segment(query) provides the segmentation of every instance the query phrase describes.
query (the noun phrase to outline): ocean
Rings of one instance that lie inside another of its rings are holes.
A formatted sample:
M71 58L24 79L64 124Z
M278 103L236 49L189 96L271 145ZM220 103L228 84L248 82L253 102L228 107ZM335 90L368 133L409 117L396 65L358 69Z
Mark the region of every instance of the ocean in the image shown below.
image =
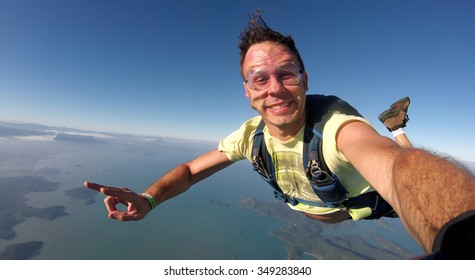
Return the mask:
M120 222L108 219L102 195L82 187L85 180L117 187L125 186L137 192L141 192L163 174L174 166L215 148L218 144L188 140L98 133L53 128L0 123L0 183L0 191L9 197L12 206L4 202L0 209L5 216L0 217L0 232L11 232L10 236L0 239L0 252L5 259L62 260L235 260L336 259L406 259L423 254L423 250L406 232L398 219L385 218L377 221L348 221L335 225L329 225L311 220L291 210L273 197L273 192L252 170L249 162L239 162L192 187L189 191L160 205L143 220L134 222ZM18 218L12 223L7 215L13 215ZM18 244L28 244L34 247L23 246Z

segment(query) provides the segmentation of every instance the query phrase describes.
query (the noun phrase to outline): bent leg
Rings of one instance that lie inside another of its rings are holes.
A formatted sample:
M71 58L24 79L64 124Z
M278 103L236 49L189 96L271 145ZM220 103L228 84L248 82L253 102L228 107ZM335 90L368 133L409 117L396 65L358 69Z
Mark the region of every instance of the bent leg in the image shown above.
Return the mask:
M390 108L381 113L378 118L385 126L390 132L396 131L397 129L405 127L407 122L410 120L407 114L407 111L410 104L410 100L409 97L404 97L391 105Z
M404 148L413 148L413 146L410 141L409 139L405 133L398 135L395 138L396 143L401 147Z
M391 105L390 108L381 113L378 118L393 135L397 144L401 147L406 148L411 148L413 147L403 129L406 125L409 120L407 113L410 102L409 97L404 97Z

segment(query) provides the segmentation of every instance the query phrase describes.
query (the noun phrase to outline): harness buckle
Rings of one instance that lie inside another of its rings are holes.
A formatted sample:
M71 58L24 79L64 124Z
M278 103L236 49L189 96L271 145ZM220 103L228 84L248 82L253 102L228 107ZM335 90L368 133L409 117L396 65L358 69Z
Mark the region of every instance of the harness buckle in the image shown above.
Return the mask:
M307 172L310 177L311 181L318 184L331 184L335 181L326 171L322 170L317 161L316 160L313 160L309 161Z
M312 160L310 163L309 167L309 171L312 177L316 178L320 178L322 176L322 172L323 172L318 163L316 160Z
M256 171L260 171L261 167L259 165L257 161L257 156L253 156L252 161L253 170Z
M267 181L271 180L270 176L267 170L261 157L257 156L253 156L252 162L253 170L257 172L261 177Z

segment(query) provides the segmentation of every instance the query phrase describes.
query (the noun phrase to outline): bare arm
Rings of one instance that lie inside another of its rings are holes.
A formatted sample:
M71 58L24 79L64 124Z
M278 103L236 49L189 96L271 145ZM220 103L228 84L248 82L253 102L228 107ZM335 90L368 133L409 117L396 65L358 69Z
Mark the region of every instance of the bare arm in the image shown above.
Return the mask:
M340 131L337 137L337 147L355 167L368 181L393 207L400 217L403 224L408 231L423 247L427 252L431 251L435 237L445 223L462 213L475 208L475 182L473 175L449 161L433 155L425 151L408 148L404 149L399 147L390 139L381 136L367 124L360 122L353 122L344 126Z
M151 195L156 200L158 204L179 194L185 191L194 184L230 165L232 162L228 160L227 156L217 150L214 150L198 157L190 162L179 165L152 184L145 192Z
M423 246L427 252L431 251L435 238L440 230L446 223L462 213L475 209L475 180L472 174L450 161L433 155L424 151L415 149L401 151L395 161L393 171L395 190L394 196L402 210L401 214L408 226Z
M193 185L203 179L228 166L232 163L225 155L217 150L215 150L200 156L192 161L179 165L163 176L150 186L145 192L153 197L158 204L179 194L185 191ZM152 210L147 199L126 188L118 188L105 186L89 182L85 182L84 187L98 191L106 195L104 202L109 214L109 218L116 219L121 221L136 220L142 219ZM127 206L127 211L121 211L116 208L117 204L123 204Z

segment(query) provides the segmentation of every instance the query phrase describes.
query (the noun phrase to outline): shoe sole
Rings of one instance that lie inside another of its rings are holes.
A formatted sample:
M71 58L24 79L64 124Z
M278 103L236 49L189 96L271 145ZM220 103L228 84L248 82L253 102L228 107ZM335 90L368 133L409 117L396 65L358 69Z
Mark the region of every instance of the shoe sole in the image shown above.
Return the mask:
M408 103L406 107L407 109L408 105L409 107L410 101L409 97L405 97L392 104L391 107L389 109L381 113L378 117L379 120L384 123L387 119L395 117L399 115L400 109L406 102Z

